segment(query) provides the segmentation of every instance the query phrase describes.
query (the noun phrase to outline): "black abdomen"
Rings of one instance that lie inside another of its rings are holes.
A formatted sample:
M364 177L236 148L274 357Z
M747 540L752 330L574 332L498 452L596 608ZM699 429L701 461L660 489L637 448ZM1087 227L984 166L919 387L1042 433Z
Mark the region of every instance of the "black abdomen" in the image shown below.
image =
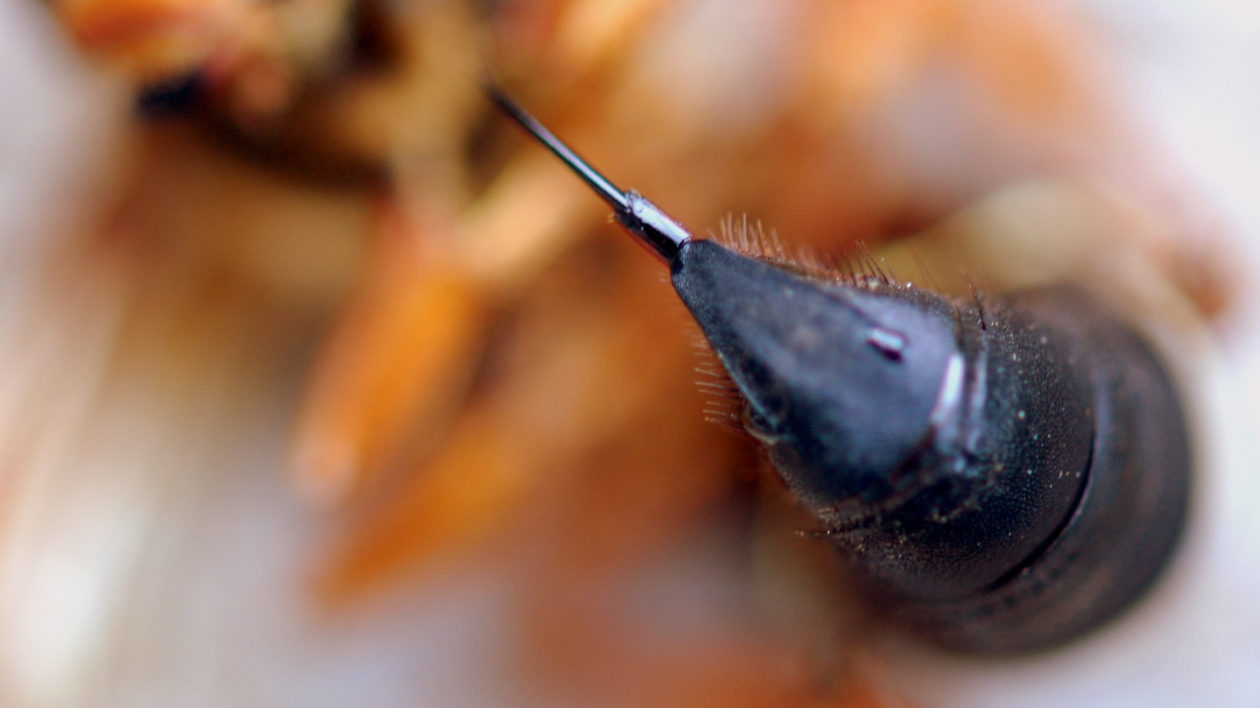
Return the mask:
M907 286L876 282L827 282L798 275L707 242L689 242L673 265L673 282L748 403L749 428L763 443L781 478L822 524L829 538L849 560L873 601L895 621L954 649L983 653L1029 651L1049 647L1085 633L1132 605L1166 566L1184 524L1189 488L1190 453L1181 407L1162 364L1138 336L1086 294L1068 287L1024 293L1002 301L956 300Z
M1060 530L1045 540L1044 546L994 584L955 600L933 603L910 600L892 611L902 620L949 646L975 652L1030 651L1064 642L1097 627L1132 604L1152 585L1169 561L1184 526L1189 497L1191 458L1185 423L1176 392L1163 366L1147 345L1124 324L1083 293L1068 289L1051 289L1012 297L1006 312L1017 319L1033 322L1049 337L1064 342L1064 354L1088 388L1092 422L1089 459L1077 502ZM1061 415L1078 414L1066 408Z

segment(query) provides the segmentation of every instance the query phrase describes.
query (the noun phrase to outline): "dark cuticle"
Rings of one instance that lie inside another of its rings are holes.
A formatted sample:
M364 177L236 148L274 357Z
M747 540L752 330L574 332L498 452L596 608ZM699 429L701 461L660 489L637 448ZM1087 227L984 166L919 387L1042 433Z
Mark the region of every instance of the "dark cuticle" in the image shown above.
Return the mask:
M1048 649L1085 635L1123 613L1148 591L1171 560L1185 524L1191 487L1191 448L1181 404L1163 363L1129 324L1081 291L1065 286L992 297L951 298L892 280L882 273L830 282L690 236L688 231L641 196L615 187L494 86L486 88L491 99L567 164L612 207L620 225L669 264L672 283L745 400L744 425L762 443L781 480L822 525L820 533L851 565L862 591L888 621L953 650L986 654L1019 653Z
M890 621L955 650L979 653L1027 652L1052 647L1090 632L1138 601L1170 560L1184 524L1189 490L1190 450L1180 403L1162 364L1139 336L1083 292L1065 287L1018 293L977 306L914 288L816 283L706 241L683 248L672 281L752 408L768 396L781 411L780 436L762 441L784 484L830 529L829 539L853 567L865 592Z
M776 437L776 433L773 424L752 405L745 405L743 411L743 418L745 427L751 435L763 441L768 441Z

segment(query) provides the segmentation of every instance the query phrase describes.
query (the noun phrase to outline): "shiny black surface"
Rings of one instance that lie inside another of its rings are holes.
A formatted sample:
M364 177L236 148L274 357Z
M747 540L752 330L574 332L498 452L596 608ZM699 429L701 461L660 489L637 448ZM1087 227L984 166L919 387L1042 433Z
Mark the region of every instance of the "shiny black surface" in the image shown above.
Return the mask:
M1190 490L1190 446L1178 398L1160 360L1126 324L1082 292L1064 287L989 299L957 300L883 279L819 280L737 252L711 241L694 241L685 229L635 192L622 192L500 91L490 87L491 99L581 176L614 210L618 222L670 265L672 282L746 402L748 431L762 442L782 481L822 524L823 533L852 566L872 605L894 622L952 649L977 653L1034 652L1079 637L1115 617L1147 591L1171 558L1185 522Z
M745 398L758 436L784 482L824 525L825 535L852 564L871 597L891 618L949 647L976 652L1027 651L1051 646L1086 632L1130 605L1154 580L1170 556L1184 522L1189 480L1189 448L1179 404L1161 365L1136 335L1082 292L1066 288L1023 294L1001 301L958 301L901 285L828 283L805 278L707 241L685 244L672 269L674 285Z

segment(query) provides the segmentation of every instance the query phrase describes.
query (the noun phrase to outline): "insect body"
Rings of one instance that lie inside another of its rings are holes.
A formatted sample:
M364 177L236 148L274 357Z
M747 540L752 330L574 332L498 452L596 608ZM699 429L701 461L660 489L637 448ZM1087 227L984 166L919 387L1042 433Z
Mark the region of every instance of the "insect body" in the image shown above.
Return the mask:
M569 165L611 205L620 224L668 263L676 291L699 325L746 403L746 428L762 442L781 479L822 524L823 533L849 561L876 606L894 621L950 648L981 653L1033 651L1077 637L1119 613L1142 595L1169 561L1184 524L1189 491L1190 449L1180 404L1161 363L1139 337L1084 293L1065 287L1016 294L1003 300L959 300L881 279L820 279L695 238L646 199L615 187L503 94L491 88L491 98Z

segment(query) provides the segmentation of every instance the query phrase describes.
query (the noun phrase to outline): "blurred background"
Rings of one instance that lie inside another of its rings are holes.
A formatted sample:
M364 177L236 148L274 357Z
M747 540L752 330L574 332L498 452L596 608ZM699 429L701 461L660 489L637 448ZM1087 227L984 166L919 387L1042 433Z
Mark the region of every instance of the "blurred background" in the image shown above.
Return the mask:
M1260 693L1260 520L1254 428L1260 393L1260 133L1260 8L1241 0L781 0L274 0L5 0L0 6L0 607L0 703L7 706L679 705L862 706L1254 705ZM834 253L867 246L899 277L950 291L1075 279L1139 321L1177 364L1197 430L1202 472L1189 538L1169 577L1146 603L1098 635L1048 655L996 662L950 658L883 633L846 594L842 572L762 465L752 441L738 434L739 408L695 381L711 366L655 261L615 231L601 202L491 109L476 87L486 70L620 186L638 188L698 234L741 241L774 232L789 250Z

